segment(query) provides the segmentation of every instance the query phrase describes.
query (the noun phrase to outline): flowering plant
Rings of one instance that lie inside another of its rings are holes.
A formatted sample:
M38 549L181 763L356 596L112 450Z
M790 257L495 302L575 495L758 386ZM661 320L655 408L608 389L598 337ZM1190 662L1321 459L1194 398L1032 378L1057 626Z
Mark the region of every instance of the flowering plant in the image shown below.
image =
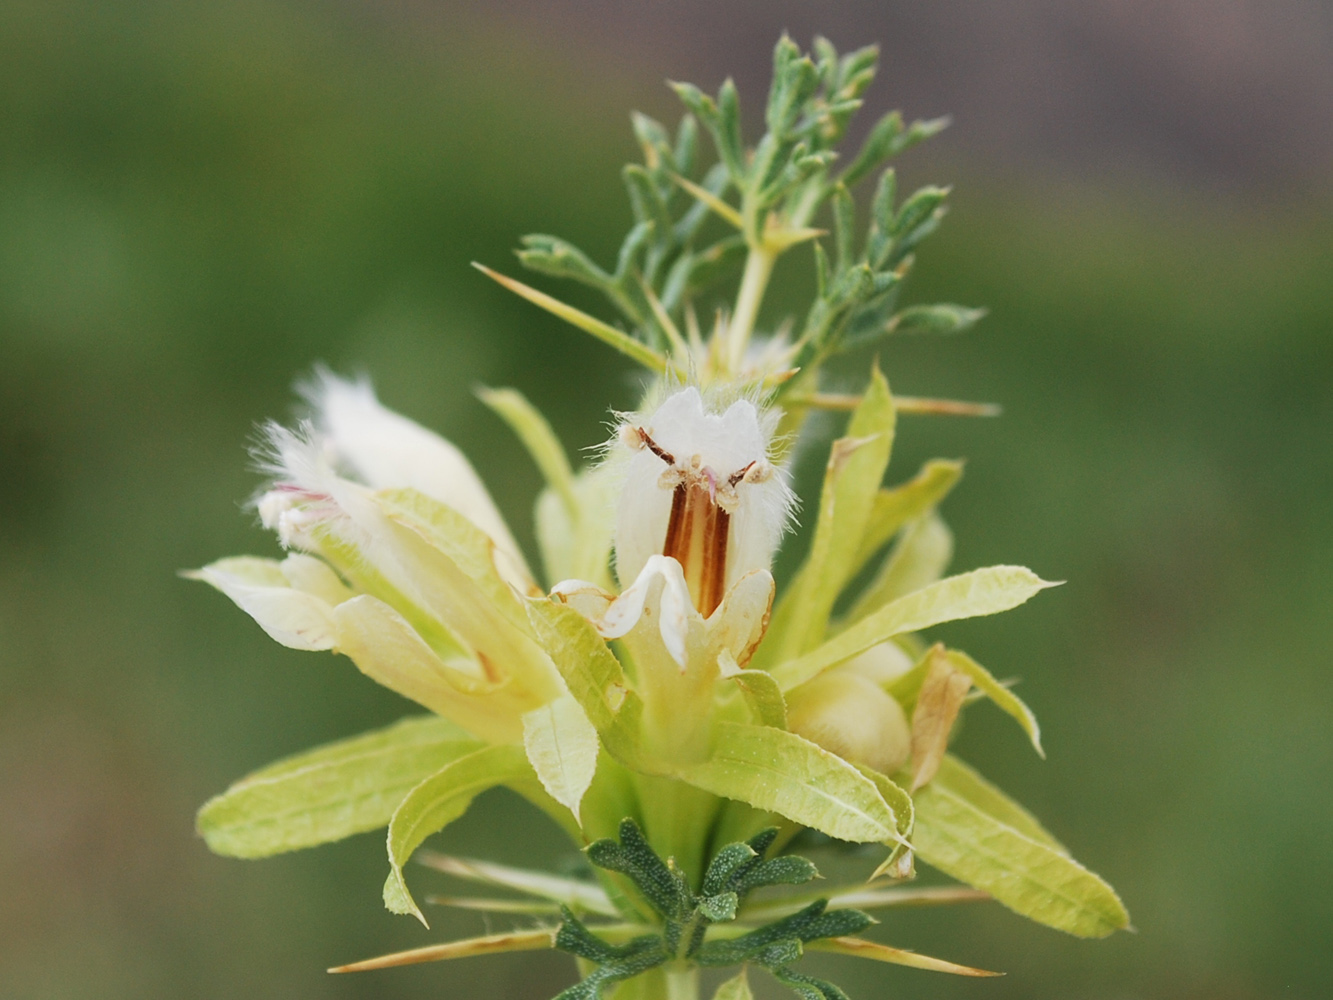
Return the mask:
M1016 608L1049 585L1021 566L994 566L945 577L952 539L936 508L961 475L960 463L934 460L901 485L883 487L899 412L987 413L980 405L894 396L877 366L856 396L824 392L819 377L826 359L889 334L966 328L981 312L949 304L900 307L897 298L917 244L939 224L946 191L925 187L898 204L892 168L880 173L865 238L857 240L852 186L943 124L883 117L845 168L834 152L876 69L874 48L841 56L819 39L812 59L784 37L777 46L764 135L752 150L742 144L737 93L729 81L715 98L677 84L688 111L675 136L643 115L633 119L645 162L624 169L636 221L611 272L555 236L526 236L520 258L528 268L595 287L623 314L623 329L483 267L497 281L637 360L651 372L639 409L621 415L599 461L576 472L547 423L517 390L485 390L481 399L509 423L546 478L535 516L545 584L533 572L472 466L449 442L381 406L368 384L321 373L306 391L313 417L294 430L269 424L262 461L271 481L256 506L289 555L224 559L189 574L223 591L284 646L344 653L366 674L431 712L279 762L250 775L204 806L198 825L212 850L241 858L271 855L387 826L386 907L425 920L403 876L407 859L489 787L508 786L552 818L585 851L593 876L583 880L422 852L417 859L454 876L517 890L525 899L455 899L456 904L518 915L532 926L342 966L341 971L550 946L576 955L583 978L560 997L694 997L699 967L742 966L718 998L748 997L746 967L763 967L809 1000L844 996L838 987L794 970L806 948L967 975L990 974L861 938L870 908L991 898L1041 923L1081 936L1103 936L1128 925L1120 900L1031 816L946 748L966 704L984 697L1015 718L1041 754L1037 720L1016 695L967 654L921 637L932 625ZM812 534L805 560L779 593L769 567L796 516L787 474L808 416L816 410L850 410L846 432L831 444L821 494L805 506ZM806 242L813 246L818 291L803 323L756 337L760 306L778 256ZM868 884L807 893L814 865L786 850L801 831L884 848ZM740 269L737 297L704 331L696 311L711 287ZM907 888L918 858L965 884L932 889ZM698 124L710 134L720 162L696 171ZM826 208L831 218L831 256L812 222ZM727 231L706 243L710 216Z

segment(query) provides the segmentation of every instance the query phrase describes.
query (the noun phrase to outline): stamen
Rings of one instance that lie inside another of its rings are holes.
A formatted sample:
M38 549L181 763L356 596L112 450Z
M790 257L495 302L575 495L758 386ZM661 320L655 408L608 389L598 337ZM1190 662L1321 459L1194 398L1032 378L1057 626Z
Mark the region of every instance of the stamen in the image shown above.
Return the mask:
M731 474L728 479L728 484L733 487L743 480L746 480L752 470L758 464L758 460L754 460L741 469Z
M635 427L630 429L632 434L637 436L641 447L645 447L670 467L676 464L675 457L660 447L643 427Z

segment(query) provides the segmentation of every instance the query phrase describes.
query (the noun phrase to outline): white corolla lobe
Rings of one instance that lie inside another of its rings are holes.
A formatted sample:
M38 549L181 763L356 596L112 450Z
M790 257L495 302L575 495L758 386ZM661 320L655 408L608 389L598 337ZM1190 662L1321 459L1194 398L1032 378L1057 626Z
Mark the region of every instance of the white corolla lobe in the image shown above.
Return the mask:
M794 497L769 455L777 414L763 412L751 399L736 399L719 412L712 411L698 389L692 386L673 392L648 414L629 414L623 420L612 448L624 450L625 476L616 514L615 543L616 572L623 588L631 585L655 554L679 561L696 610L709 616L736 581L755 569L767 570L792 513Z

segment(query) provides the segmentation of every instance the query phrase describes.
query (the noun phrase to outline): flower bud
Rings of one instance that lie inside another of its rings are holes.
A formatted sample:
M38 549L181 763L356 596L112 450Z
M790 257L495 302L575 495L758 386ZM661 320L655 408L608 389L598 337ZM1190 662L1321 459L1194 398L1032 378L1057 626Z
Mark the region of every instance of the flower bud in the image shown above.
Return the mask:
M870 680L853 672L830 671L800 686L788 696L788 727L794 732L849 761L867 766L882 773L892 773L905 763L910 753L910 727L899 703Z

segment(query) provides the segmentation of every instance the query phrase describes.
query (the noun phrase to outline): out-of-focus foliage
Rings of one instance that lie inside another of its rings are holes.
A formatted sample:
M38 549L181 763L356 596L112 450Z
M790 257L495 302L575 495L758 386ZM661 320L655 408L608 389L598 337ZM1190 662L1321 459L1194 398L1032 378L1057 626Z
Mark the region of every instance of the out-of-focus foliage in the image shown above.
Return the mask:
M499 420L464 391L475 381L519 386L575 444L602 438L600 401L633 402L627 364L474 275L467 260L501 261L521 232L562 232L599 260L613 259L629 210L597 199L632 152L622 118L627 103L664 119L676 98L593 57L466 21L415 34L373 6L13 3L0 10L0 876L0 995L19 997L422 996L436 991L549 997L568 978L564 959L490 960L329 981L321 970L334 959L401 946L407 924L381 915L382 845L365 838L252 866L212 857L191 831L194 805L235 775L293 750L398 719L404 704L348 670L278 648L221 602L172 575L224 551L269 551L270 541L236 510L256 484L237 445L257 418L284 410L292 377L319 359L373 373L386 403L446 433L474 457L525 544L538 477ZM854 997L889 976L904 995L1265 997L1325 995L1333 972L1322 938L1329 924L1329 694L1333 465L1333 301L1327 291L1333 232L1326 205L1207 200L1124 183L1113 188L1000 181L949 165L955 210L914 273L911 303L947 297L990 307L982 332L947 341L892 338L880 351L896 391L1001 401L1000 421L902 420L894 460L908 471L933 454L976 457L946 503L963 567L1022 559L1069 584L1021 617L948 627L997 677L1020 675L1054 756L1042 764L1000 712L973 712L958 748L993 747L983 771L1042 815L1124 894L1141 933L1086 948L990 907L886 917L896 940L935 954L962 935L970 963L1011 973L983 986L880 970L841 980ZM490 796L446 838L452 853L477 854L512 801ZM513 857L537 858L559 838L534 823L513 828ZM483 931L479 920L436 917L420 943ZM808 259L774 281L808 281Z

